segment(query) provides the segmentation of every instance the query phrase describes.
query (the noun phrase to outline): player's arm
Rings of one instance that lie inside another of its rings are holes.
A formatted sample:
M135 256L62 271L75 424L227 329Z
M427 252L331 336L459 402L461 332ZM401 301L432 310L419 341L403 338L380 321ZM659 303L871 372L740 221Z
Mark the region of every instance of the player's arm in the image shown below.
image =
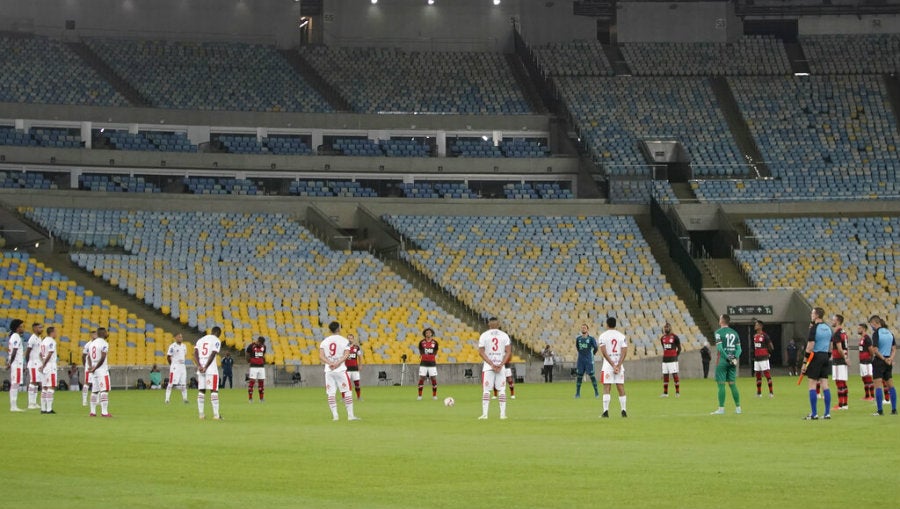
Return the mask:
M41 359L42 361L41 366L41 370L42 372L45 368L51 357L53 353L54 352L48 349L46 356L42 356Z
M892 365L894 360L896 349L896 343L892 343L891 350L891 355L885 360L887 364Z
M591 337L591 346L594 356L598 353L599 347L598 349L598 344L595 338Z
M319 352L319 357L321 362L325 365L331 366L329 361L325 353L325 349L320 347Z
M96 369L102 366L106 360L107 358L107 352L106 351L102 352L101 351L101 356L99 360L98 361L96 366L92 366L91 371L92 373L96 371Z
M742 351L740 336L737 336L736 341L735 348L735 352L734 354L735 358L740 358Z
M676 357L680 355L682 352L682 346L680 340L680 338L676 335L675 334L674 341L676 349Z
M628 354L628 349L627 344L623 338L622 352L617 365L617 368L621 368L621 367L624 363Z
M609 356L607 352L605 343L601 343L599 351L604 360L611 365L615 365Z
M504 359L502 363L500 364L504 366L511 361L511 357L511 346L512 345L508 344L505 346Z
M8 368L13 364L17 357L17 356L19 349L20 348L16 347L10 350L10 352L6 366Z
M166 360L167 358L167 362L171 367L172 361L172 349L170 348L167 353Z
M197 367L199 373L203 373L205 371L205 367L200 365L199 353L198 348L195 346L194 350L193 355L194 362Z
M203 371L205 372L208 367L213 364L218 354L218 350L213 350L208 357L206 364Z
M27 347L25 353L24 359L29 362L30 362L31 357L31 353L33 349L33 347L30 343L31 343L29 340L29 343Z

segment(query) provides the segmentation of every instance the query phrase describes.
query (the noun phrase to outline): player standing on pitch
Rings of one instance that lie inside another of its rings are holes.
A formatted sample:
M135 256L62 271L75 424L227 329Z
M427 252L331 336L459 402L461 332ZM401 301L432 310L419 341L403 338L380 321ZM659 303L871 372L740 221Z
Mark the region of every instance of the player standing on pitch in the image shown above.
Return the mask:
M663 329L664 334L660 339L663 350L662 368L663 382L663 389L662 398L668 397L669 376L672 375L675 388L675 396L679 398L680 394L679 363L678 359L682 349L680 339L677 335L672 333L670 323L666 322Z
M896 351L896 346L893 334L887 329L883 320L878 315L870 317L869 323L873 329L871 353L873 357L873 373L877 410L874 415L883 415L883 400L886 392L889 396L892 408L892 414L897 415L897 395L892 379L892 367Z
M108 358L109 345L107 341L108 335L107 329L101 327L97 329L97 337L90 342L89 363L90 367L92 391L90 399L90 417L96 417L96 408L99 402L102 417L112 417L108 410L108 394L111 387Z
M42 378L41 369L42 361L40 351L40 346L42 342L43 325L39 323L33 323L32 329L32 333L27 342L24 359L26 363L26 368L29 379L29 383L27 389L27 409L37 409L42 407L38 405L38 392L42 393L41 384Z
M804 418L808 420L818 420L816 391L817 385L821 388L824 396L825 412L823 418L830 419L831 392L828 385L829 365L829 352L832 334L832 330L823 320L825 313L823 308L817 307L812 309L810 317L812 322L809 332L807 344L806 353L812 355L810 359L801 369L801 374L807 375L811 413Z
M186 345L183 344L183 335L179 333L174 336L175 342L170 345L168 349L166 358L169 365L169 375L165 395L165 404L169 403L172 390L174 386L180 386L184 404L190 403L188 399L186 369L185 363L186 359Z
M339 389L347 411L349 421L360 420L354 413L352 393L350 391L349 379L345 362L349 354L350 344L346 338L340 335L341 326L338 322L334 321L327 326L331 334L320 343L319 354L320 360L324 364L325 376L325 385L328 402L334 421L339 420L336 398L336 394Z
M267 351L264 336L259 336L256 341L251 343L247 348L246 352L249 360L248 383L248 400L251 404L253 400L253 392L254 384L258 382L258 394L260 403L264 403L265 367L265 358Z
M480 356L483 360L482 383L483 390L482 399L482 414L478 419L483 420L488 419L488 413L492 390L496 389L498 393L498 399L500 410L500 419L506 419L506 382L504 370L504 366L511 356L511 342L509 336L499 329L499 320L492 316L488 321L488 330L481 334L478 344Z
M861 322L857 327L857 331L859 338L859 359L860 374L864 387L865 395L863 401L874 401L874 388L872 358L870 351L873 342L867 332L867 325Z
M601 377L603 384L603 409L602 418L609 418L608 410L611 398L610 392L612 383L616 385L619 399L622 418L627 417L627 411L626 404L627 400L624 385L625 373L623 364L627 356L628 346L626 336L616 329L617 321L615 317L607 317L606 322L607 330L602 333L599 338L600 352L604 360L602 366Z
M729 386L736 408L736 413L742 413L739 390L735 383L739 359L742 352L739 335L734 329L730 328L730 315L722 314L719 320L720 328L714 332L717 352L717 362L715 374L718 388L718 408L711 414L720 415L725 413L724 407L726 397L725 388L726 382Z
M434 331L430 327L423 330L423 337L418 346L421 358L419 370L418 391L418 395L417 400L421 400L423 391L424 383L426 377L430 378L432 387L432 399L437 401L437 381L436 356L439 347L438 343L434 338Z
M764 326L763 322L759 320L755 320L754 325L753 347L754 357L754 368L756 380L756 393L757 397L761 397L762 375L765 375L767 381L770 399L774 397L770 363L769 357L774 350L774 347L767 333L763 330Z
M577 354L576 375L576 390L575 399L580 398L580 392L584 374L587 373L590 377L595 394L595 398L599 396L598 384L594 370L594 356L598 351L598 345L596 339L588 334L588 328L587 324L582 324L581 329L581 335L577 336L575 341Z
M348 334L347 337L350 347L349 353L345 362L348 376L353 385L356 394L357 400L361 400L360 373L360 358L362 354L360 347L355 341L355 336L352 334Z
M832 350L831 354L832 360L832 375L837 389L838 397L838 404L833 409L846 410L849 408L849 391L847 382L849 378L849 353L847 345L847 334L843 327L844 317L839 314L832 315L832 326L833 330L832 339Z
M21 335L24 331L23 321L19 319L13 319L10 323L10 335L8 341L8 353L6 365L6 369L10 371L10 391L9 395L10 407L10 412L20 412L24 411L17 406L17 399L20 386L23 380L23 365L22 344Z
M40 372L42 377L41 382L41 402L40 406L42 414L57 414L53 409L54 396L57 385L57 344L56 340L58 333L56 328L51 326L47 328L47 336L41 342L39 347L41 359Z
M82 406L84 407L88 406L88 398L92 391L92 377L90 372L89 355L91 342L98 337L95 329L90 332L90 339L85 344L82 350L82 363L84 371L84 380L82 386Z
M211 391L210 399L214 420L220 420L218 387L218 370L216 358L221 348L221 328L216 326L211 329L211 333L200 338L195 345L193 356L197 367L198 393L197 401L200 420L205 419L205 399L207 390Z

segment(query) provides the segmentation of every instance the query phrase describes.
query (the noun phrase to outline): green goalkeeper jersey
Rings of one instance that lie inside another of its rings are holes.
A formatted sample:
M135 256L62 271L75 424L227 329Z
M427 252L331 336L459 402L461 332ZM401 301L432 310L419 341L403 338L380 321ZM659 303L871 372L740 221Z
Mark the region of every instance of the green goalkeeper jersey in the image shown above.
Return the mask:
M719 360L719 365L724 365L728 363L729 355L739 359L742 352L739 335L735 330L729 327L723 327L715 331L716 347L720 355Z

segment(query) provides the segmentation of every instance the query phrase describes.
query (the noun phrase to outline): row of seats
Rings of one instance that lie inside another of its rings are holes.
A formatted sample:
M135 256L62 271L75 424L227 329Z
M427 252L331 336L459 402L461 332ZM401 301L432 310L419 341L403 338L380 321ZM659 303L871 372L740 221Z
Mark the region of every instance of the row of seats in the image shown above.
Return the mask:
M291 66L272 46L229 42L188 42L184 41L88 38L84 41L101 59L156 107L197 110L259 111L280 112L331 112L330 106Z
M403 197L410 198L434 199L441 198L478 198L480 197L463 182L439 182L435 183L425 182L414 182L412 183L402 183L396 186Z
M202 194L225 195L231 194L238 195L254 195L263 194L255 182L247 179L227 178L199 177L188 177L183 180L188 191L193 194Z
M41 37L28 37L0 35L0 84L0 102L84 105L97 106L129 106L127 100L65 44L57 40Z
M510 183L504 184L503 189L505 198L510 199L568 199L575 198L570 189L562 189L558 183Z
M365 198L378 196L377 192L373 189L363 186L361 183L353 181L331 181L309 180L295 180L290 183L289 194L299 196L324 197L356 197Z
M60 238L74 246L93 244L101 248L119 246L126 254L72 253L71 260L89 272L187 325L204 330L219 324L223 329L223 338L227 345L242 347L250 339L262 334L272 347L267 360L280 365L318 363L318 347L328 322L336 319L344 324L344 332L357 335L368 363L400 363L402 355L415 358L422 329L433 326L441 343L442 362L478 362L475 344L479 333L448 313L368 253L333 251L299 224L282 214L149 212L143 211L27 208L22 212L47 228L60 232Z
M527 114L530 109L503 54L498 53L405 51L393 48L349 47L319 47L303 47L303 56L330 85L334 87L350 102L354 111L362 113L401 112L475 114Z
M185 133L146 131L134 133L126 131L102 129L93 131L96 140L103 142L110 148L116 150L139 151L182 152L198 152L198 147L190 142Z
M0 188L29 189L42 189L49 190L58 188L57 184L50 179L46 178L44 174L37 172L22 172L0 171Z
M81 349L89 337L89 331L105 326L110 333L108 358L111 365L148 365L165 363L165 351L173 339L172 334L164 329L141 319L126 310L98 297L25 253L2 251L0 257L0 303L7 321L3 330L8 330L8 319L21 318L28 325L35 322L59 327L58 350L60 364L81 363ZM3 347L0 357L5 359L9 353Z
M791 287L800 290L811 305L823 307L829 315L839 313L845 315L845 325L855 338L855 324L867 322L870 315L877 314L886 319L887 324L895 324L899 318L897 272L900 259L900 217L803 217L788 218L754 219L745 221L751 233L758 240L759 250L737 250L735 257L754 285L761 287Z
M639 145L642 139L677 139L682 143L699 174L710 173L721 167L730 167L743 160L708 81L700 78L637 78L633 77L591 78L560 77L556 79L563 98L575 120L580 137L598 161L613 175L623 174L642 168L640 175L649 177L650 171Z
M146 181L144 177L136 176L113 175L97 174L83 174L79 176L79 185L80 189L92 191L120 192L155 193L161 192L160 188L152 183Z
M799 39L812 72L816 74L892 74L900 71L900 34L860 34L858 35L801 35Z
M568 361L575 359L574 340L581 322L589 323L597 334L606 315L617 316L622 329L635 345L637 357L660 354L657 340L663 322L668 320L683 339L688 349L698 348L705 341L687 310L666 281L632 217L472 216L406 216L388 215L383 218L404 237L420 248L406 251L401 255L431 279L484 316L497 315L505 329L537 351L549 344Z
M734 42L722 43L627 43L621 45L621 50L632 73L639 76L704 76L745 75L754 76L791 74L790 63L782 41L772 36L743 36Z
M80 134L74 134L70 129L50 128L36 128L29 131L18 130L11 126L0 126L0 145L29 146L37 146L53 148L81 148L83 146Z
M542 73L545 77L562 76L613 76L613 71L601 43L597 41L554 42L532 48L533 54Z

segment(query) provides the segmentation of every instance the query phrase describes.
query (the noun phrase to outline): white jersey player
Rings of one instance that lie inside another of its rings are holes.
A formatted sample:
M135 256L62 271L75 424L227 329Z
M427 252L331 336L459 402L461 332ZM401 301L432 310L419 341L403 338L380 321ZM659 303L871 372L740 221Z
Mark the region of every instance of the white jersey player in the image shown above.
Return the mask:
M200 338L194 346L194 360L197 366L198 392L198 407L200 420L205 418L205 398L207 389L211 391L210 400L213 413L213 419L220 421L218 389L218 370L216 358L221 348L220 336L221 332L220 327L216 326L211 329L211 333Z
M609 418L608 411L611 398L610 391L612 383L617 386L622 417L627 417L626 404L626 396L624 387L625 373L623 364L627 356L628 346L626 336L616 329L617 321L613 316L606 319L607 330L599 336L598 341L600 352L604 359L601 372L601 381L604 387L603 392L603 413L600 417Z
M497 390L500 410L500 419L506 419L506 378L504 370L504 366L509 360L511 356L511 342L509 336L499 329L499 322L497 318L491 317L488 322L488 330L481 334L478 344L479 354L483 360L482 381L483 390L482 399L482 414L478 419L487 419L492 390Z
M9 371L10 381L10 389L9 396L11 412L20 412L24 411L17 406L17 398L20 386L23 382L23 361L24 357L22 347L23 347L21 335L24 331L23 320L15 319L10 322L10 335L8 341L8 353L6 367Z
M90 393L92 384L92 377L90 371L90 357L89 359L90 344L97 336L96 330L92 330L90 333L90 339L85 344L82 351L82 363L84 371L84 379L82 383L82 406L85 407L88 405L88 397Z
M25 352L26 371L28 375L28 409L36 409L40 408L37 401L37 396L40 389L42 378L40 367L42 363L40 349L43 332L43 325L39 323L34 323L32 327L32 333L27 342Z
M350 353L350 341L339 334L341 328L339 322L333 321L328 327L331 334L320 343L319 350L320 361L324 364L326 393L329 407L335 421L339 420L336 398L336 393L340 389L348 415L348 420L360 420L354 414L353 397L350 387L350 381L345 363Z
M187 348L183 343L183 337L180 332L174 336L175 342L170 345L167 351L167 360L169 367L168 383L166 388L165 397L165 404L169 403L173 386L180 386L182 394L183 401L186 405L188 401L186 374L186 368L185 364Z
M108 395L111 386L108 361L109 345L107 341L108 333L105 328L97 328L97 338L93 340L89 343L89 351L88 356L90 367L92 390L90 401L90 416L95 418L97 404L100 404L102 417L111 417L108 411Z
M55 414L53 407L54 394L57 386L57 344L56 340L58 333L56 328L51 326L47 328L47 334L49 335L42 340L39 347L41 359L41 364L40 368L42 377L41 380L42 387L41 396L41 414Z

